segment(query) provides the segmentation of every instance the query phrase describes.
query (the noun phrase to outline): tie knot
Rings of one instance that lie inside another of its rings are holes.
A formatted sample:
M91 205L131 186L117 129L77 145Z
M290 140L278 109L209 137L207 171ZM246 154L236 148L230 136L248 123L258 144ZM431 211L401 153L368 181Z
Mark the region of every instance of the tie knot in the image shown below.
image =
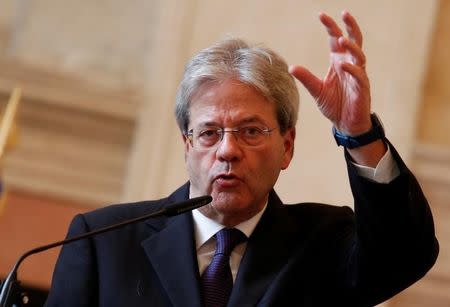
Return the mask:
M217 232L215 236L217 241L215 254L223 254L229 256L236 245L243 242L247 239L246 235L239 230L235 228L225 228Z

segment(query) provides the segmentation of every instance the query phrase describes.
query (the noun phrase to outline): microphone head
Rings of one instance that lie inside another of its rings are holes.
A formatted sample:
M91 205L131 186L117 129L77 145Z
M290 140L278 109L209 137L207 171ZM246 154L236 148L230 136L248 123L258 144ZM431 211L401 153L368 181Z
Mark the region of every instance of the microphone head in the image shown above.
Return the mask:
M203 206L211 202L213 198L208 195L204 195L206 196L203 196L192 198L182 202L179 202L175 203L165 206L165 210L164 215L168 216L172 216L180 214Z

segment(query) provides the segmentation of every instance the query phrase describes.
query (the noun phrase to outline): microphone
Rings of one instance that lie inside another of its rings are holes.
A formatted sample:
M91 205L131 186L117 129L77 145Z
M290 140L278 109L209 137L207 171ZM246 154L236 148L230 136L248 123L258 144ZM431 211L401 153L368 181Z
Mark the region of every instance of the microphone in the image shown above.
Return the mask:
M18 285L17 276L17 271L19 266L23 261L26 258L31 255L62 245L67 244L119 228L131 224L151 218L162 216L169 216L167 217L178 215L205 205L212 201L212 197L208 195L198 197L189 199L185 201L170 204L165 206L160 209L148 214L95 230L85 233L84 234L46 245L35 248L24 253L15 264L5 280L1 283L0 302L0 307L7 307L8 299L14 287ZM23 299L25 305L28 301L26 295Z

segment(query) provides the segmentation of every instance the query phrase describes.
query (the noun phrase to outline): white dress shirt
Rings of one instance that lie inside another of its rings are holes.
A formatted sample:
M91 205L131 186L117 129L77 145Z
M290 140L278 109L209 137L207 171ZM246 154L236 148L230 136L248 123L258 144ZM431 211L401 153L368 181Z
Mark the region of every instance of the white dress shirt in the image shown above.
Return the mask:
M216 244L214 236L217 232L226 227L205 216L196 209L192 211L193 215L197 257L200 276L206 268L211 262L214 255ZM398 167L392 156L388 145L388 150L375 168L367 167L351 162L356 168L359 175L367 178L379 183L388 183L400 174ZM230 265L234 283L241 260L247 246L247 242L243 242L235 247L230 256ZM257 214L250 219L234 226L244 233L248 238L253 232L268 204Z
M200 213L198 209L194 209L193 212L193 216L195 236L196 243L197 257L200 276L206 268L211 262L215 252L216 244L216 240L214 236L217 232L226 227L209 218ZM235 280L240 262L244 253L247 243L245 240L244 242L237 245L232 252L230 256L230 265L232 273L233 281ZM239 224L234 227L238 229L245 234L249 238L266 208L267 204L262 210L250 219Z

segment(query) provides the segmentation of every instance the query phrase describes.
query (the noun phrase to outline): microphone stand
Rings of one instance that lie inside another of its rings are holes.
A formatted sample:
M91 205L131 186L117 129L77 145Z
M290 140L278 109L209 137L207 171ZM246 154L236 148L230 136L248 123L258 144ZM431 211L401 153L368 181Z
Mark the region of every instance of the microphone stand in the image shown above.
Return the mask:
M6 303L7 303L11 293L13 294L13 300L17 300L20 294L18 288L20 283L17 279L17 271L19 266L23 261L26 258L31 255L47 250L61 245L70 243L92 236L113 230L124 226L151 218L162 216L172 216L180 214L208 204L212 201L212 196L201 196L181 202L168 205L156 211L143 216L142 216L119 223L88 232L81 235L32 249L23 254L15 264L5 280L1 283L0 302L0 307L7 307ZM28 298L25 294L22 298L22 303L27 304L28 302ZM10 305L17 306L21 306L14 302Z

